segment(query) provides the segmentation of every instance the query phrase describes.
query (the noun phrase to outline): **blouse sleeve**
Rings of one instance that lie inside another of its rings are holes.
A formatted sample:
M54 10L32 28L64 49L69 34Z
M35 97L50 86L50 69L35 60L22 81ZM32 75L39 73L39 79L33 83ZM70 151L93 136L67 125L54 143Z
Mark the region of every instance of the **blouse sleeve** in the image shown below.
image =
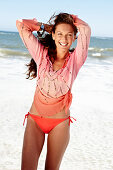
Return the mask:
M90 41L91 31L91 29L89 25L83 21L81 20L79 21L78 19L78 23L74 24L76 25L79 32L78 38L77 41L77 45L73 53L74 55L75 61L74 65L75 63L75 68L76 76L79 70L86 60L88 53L88 49ZM81 21L83 22L80 22Z
M32 20L27 19L23 19L21 20L16 20L16 25L19 32L19 34L25 46L28 50L35 62L38 63L39 58L40 58L43 51L44 47L41 43L39 43L38 39L34 36L32 32L34 31L38 31L40 28L41 27L36 24L38 23L36 19L30 19Z

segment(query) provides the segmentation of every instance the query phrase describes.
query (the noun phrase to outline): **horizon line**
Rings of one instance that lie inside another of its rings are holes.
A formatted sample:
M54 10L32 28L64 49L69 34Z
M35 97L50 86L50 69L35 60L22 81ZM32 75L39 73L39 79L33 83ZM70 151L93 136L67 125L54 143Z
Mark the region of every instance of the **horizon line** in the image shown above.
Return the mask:
M108 36L96 35L91 35L91 37L96 37L109 38L113 38L113 36ZM11 31L5 30L0 30L0 32L9 32L18 33L18 31L13 31L9 30Z

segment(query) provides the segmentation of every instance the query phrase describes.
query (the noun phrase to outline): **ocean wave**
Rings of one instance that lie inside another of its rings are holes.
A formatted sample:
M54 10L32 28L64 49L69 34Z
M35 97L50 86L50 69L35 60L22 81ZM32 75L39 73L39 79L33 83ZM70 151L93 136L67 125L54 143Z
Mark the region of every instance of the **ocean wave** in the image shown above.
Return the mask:
M6 35L6 34L10 35L14 35L16 33L12 32L0 32L0 35Z
M92 53L92 57L93 56L99 57L103 55L100 53Z
M0 56L29 56L31 55L27 52L18 51L10 49L2 49L1 47L0 52Z
M100 52L104 51L102 52L107 51L109 51L107 52L112 51L113 51L113 48L101 48L93 47L89 47L88 49L89 51Z
M94 50L94 47L89 47L88 50L90 51Z
M96 53L92 53L88 56L91 56L95 58L102 59L108 60L107 59L110 61L112 60L112 55L106 55L105 53L97 52Z
M105 51L113 51L113 48L105 48Z
M96 36L92 37L95 38L100 39L104 40L102 39L107 40L113 40L113 37L106 37Z

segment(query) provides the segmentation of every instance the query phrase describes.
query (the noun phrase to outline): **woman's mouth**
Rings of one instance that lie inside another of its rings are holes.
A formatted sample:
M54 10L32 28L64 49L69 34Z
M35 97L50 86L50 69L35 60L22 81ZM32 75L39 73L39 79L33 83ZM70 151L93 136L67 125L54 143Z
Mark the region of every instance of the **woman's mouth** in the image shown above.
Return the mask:
M63 47L65 47L69 44L67 43L63 43L59 42L59 44Z

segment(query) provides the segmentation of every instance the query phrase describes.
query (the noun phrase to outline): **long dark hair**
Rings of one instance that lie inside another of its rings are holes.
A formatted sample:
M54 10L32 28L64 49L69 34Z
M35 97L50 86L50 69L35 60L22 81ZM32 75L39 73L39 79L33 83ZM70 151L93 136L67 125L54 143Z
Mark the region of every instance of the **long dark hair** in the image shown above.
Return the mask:
M66 13L61 13L57 15L53 14L55 15L52 15L52 16L48 22L48 23L51 27L51 29L50 33L47 33L45 29L45 31L38 31L37 33L37 37L40 43L44 45L45 48L48 48L48 54L49 58L52 63L55 61L57 53L56 52L56 46L54 40L52 38L52 32L55 33L56 26L59 24L63 23L70 24L73 28L75 36L76 35L78 31L76 26L74 25L74 21L71 15ZM27 79L31 78L31 81L34 77L35 79L37 75L37 67L35 62L33 58L31 58L30 63L25 65L29 68L28 69L26 75L29 76L25 79ZM70 49L71 53L74 49Z

